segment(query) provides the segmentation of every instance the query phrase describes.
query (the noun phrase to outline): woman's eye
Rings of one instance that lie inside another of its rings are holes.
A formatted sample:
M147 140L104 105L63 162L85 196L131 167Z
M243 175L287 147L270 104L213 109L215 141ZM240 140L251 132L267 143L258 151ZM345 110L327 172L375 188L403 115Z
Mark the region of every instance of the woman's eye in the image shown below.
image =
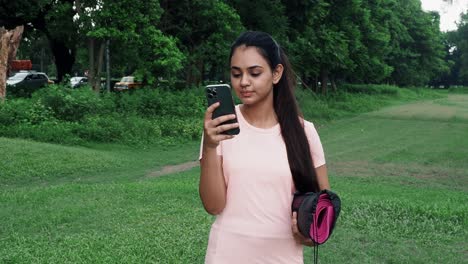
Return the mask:
M261 73L252 73L250 74L254 77L258 77Z
M233 73L231 73L232 77L237 78L241 76L241 74Z

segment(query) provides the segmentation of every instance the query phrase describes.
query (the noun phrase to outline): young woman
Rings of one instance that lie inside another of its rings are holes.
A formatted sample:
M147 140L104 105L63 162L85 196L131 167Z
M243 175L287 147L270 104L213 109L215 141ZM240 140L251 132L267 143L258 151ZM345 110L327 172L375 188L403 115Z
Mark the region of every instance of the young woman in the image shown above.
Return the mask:
M219 105L218 102L207 109L204 121L204 135L202 141L200 155L201 172L199 190L202 202L207 212L217 216L211 228L205 262L210 263L303 263L303 245L312 246L312 242L304 237L298 232L296 215L291 215L291 205L294 191L318 191L322 189L330 189L322 146L314 125L301 117L293 92L295 81L291 66L285 53L271 36L262 32L246 32L241 34L231 47L230 63L232 87L243 104L236 106L237 124L219 125L235 116L222 116L212 120L212 113ZM235 136L221 134L221 132L240 126L240 134Z

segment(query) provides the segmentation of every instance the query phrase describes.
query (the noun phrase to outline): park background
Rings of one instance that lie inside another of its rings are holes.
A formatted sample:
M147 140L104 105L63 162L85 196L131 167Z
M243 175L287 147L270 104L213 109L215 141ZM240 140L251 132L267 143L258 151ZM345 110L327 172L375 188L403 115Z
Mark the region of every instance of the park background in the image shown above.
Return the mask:
M305 118L316 124L325 150L332 188L342 196L343 210L332 239L320 248L320 263L464 263L468 256L468 188L468 12L461 13L455 31L440 31L440 15L433 11L423 11L420 0L315 0L311 1L245 0L172 1L41 0L37 1L0 1L0 25L11 31L21 25L24 30L15 59L32 60L34 69L48 73L56 82L25 97L7 93L0 107L0 263L202 263L212 217L204 211L198 196L198 168L196 164L205 108L203 85L229 81L228 57L230 44L243 30L262 30L272 34L290 57L298 78L297 98ZM101 85L101 80L118 78L132 74L144 82L144 88L118 93ZM70 87L68 78L88 72L89 85L75 90ZM311 261L311 250L307 249L304 256Z

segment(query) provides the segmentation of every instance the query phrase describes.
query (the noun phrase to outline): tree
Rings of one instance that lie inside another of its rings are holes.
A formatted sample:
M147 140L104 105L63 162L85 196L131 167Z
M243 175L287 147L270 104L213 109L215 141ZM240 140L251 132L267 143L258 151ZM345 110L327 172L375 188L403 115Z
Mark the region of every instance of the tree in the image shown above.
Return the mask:
M456 51L459 56L458 64L459 68L457 73L460 83L464 85L468 85L468 12L461 14L461 20L459 24L458 24L456 44Z
M88 51L90 79L92 85L97 91L99 81L104 47L103 43L107 40L117 41L125 44L125 49L134 49L131 56L126 59L136 61L135 65L141 65L139 72L144 78L151 81L155 74L173 74L180 68L184 57L175 44L176 40L165 35L155 27L159 22L162 12L158 0L140 1L134 1L124 0L120 1L100 0L41 0L32 2L23 0L11 1L0 0L0 25L5 25L10 28L19 25L27 25L27 30L36 29L45 34L47 38L54 57L57 70L57 78L60 82L66 74L71 74L76 56L77 48L82 42L86 42Z
M298 7L305 7L306 11L300 11L296 10L297 16L290 17L290 24L298 27L290 31L291 45L293 52L293 61L301 72L302 79L308 81L313 79L314 85L319 80L321 84L321 92L326 94L328 87L328 82L332 82L332 87L336 90L335 81L335 75L346 71L351 72L357 65L351 60L350 53L353 49L357 49L362 45L360 42L360 32L357 25L353 20L359 12L360 4L359 0L344 1L322 0L316 0L313 5L303 1L297 1L287 4L287 10L294 10Z
M244 0L229 0L228 3L236 10L240 17L243 26L248 30L264 31L272 35L277 40L282 43L287 40L286 35L288 28L288 19L285 12L286 10L284 4L279 0L260 0L256 1Z
M184 0L175 2L167 0L161 0L161 6L164 10L159 26L164 33L173 36L179 40L178 47L183 51L187 58L184 67L185 69L183 74L188 85L200 83L206 74L209 79L215 79L224 78L227 61L229 52L230 44L243 29L239 16L233 8L220 0L210 0L206 1L198 0Z
M390 75L393 69L385 60L390 52L390 34L388 28L388 23L389 19L392 15L391 9L388 5L388 1L382 0L363 0L362 5L354 19L354 23L358 25L360 33L356 36L360 38L356 45L351 46L350 54L351 60L357 65L352 72L348 72L338 73L348 81L362 83L379 83Z
M25 26L25 31L29 31L32 28L39 30L46 35L52 52L54 56L55 63L57 70L57 80L60 82L66 74L70 74L74 63L76 50L76 29L73 20L73 0L67 0L53 1L49 0L29 1L22 0L12 1L0 0L0 26L4 26L8 29L23 25Z
M150 0L142 2L129 0L114 1L92 0L76 1L77 17L75 21L78 26L80 35L88 42L89 60L89 81L95 91L99 91L101 73L105 43L107 40L124 43L124 49L133 50L133 56L127 56L126 61L132 60L136 62L134 71L147 82L153 83L157 75L168 78L179 70L184 57L175 44L176 39L166 36L154 26L159 22L162 11L157 0Z
M420 1L416 0L393 0L393 13L389 25L391 37L391 50L386 61L395 69L387 80L392 83L403 86L409 86L422 85L426 84L436 76L448 71L448 66L444 59L444 50L442 34L439 28L439 18L437 13L426 13L422 11Z
M50 50L49 43L46 36L41 32L32 28L29 28L30 30L24 32L22 38L20 47L18 48L17 59L24 60L31 60L33 64L31 68L38 70L42 72L47 72L49 76L56 76L56 72L54 63L54 59L53 55Z

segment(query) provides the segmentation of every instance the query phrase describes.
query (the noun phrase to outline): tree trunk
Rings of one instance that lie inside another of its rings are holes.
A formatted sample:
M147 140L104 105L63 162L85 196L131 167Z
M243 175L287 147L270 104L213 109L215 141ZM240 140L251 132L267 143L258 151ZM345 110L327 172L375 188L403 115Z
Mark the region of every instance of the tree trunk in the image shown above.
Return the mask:
M72 71L72 67L75 61L75 53L76 47L68 47L62 40L53 38L50 36L48 36L51 49L55 61L57 73L57 82L61 82L67 73L71 75Z
M98 62L96 66L95 84L95 85L93 88L94 91L98 93L99 93L101 85L101 74L103 63L104 54L105 48L105 41L101 40L98 56L97 60Z
M330 79L332 87L333 92L337 92L337 88L336 84L335 79L336 78L332 77Z
M327 92L327 88L328 76L328 71L324 69L321 69L320 72L321 88L321 92L324 96Z
M89 38L88 41L88 52L89 58L88 77L88 81L94 91L95 75L95 57L94 53L95 47L95 39L93 38Z
M3 28L4 27L0 28L0 100L3 102L6 96L6 81L8 77L9 73L9 68L10 62L16 58L16 54L20 43L22 34L24 30L24 26L18 26L13 30L9 31Z
M195 82L196 85L200 85L202 83L204 75L204 63L202 59L198 59L196 65L197 65L197 69L198 73L196 77Z
M100 41L94 38L89 38L89 77L88 75L89 82L94 92L98 93L100 92L101 80L100 75L101 77L101 71L103 63L104 54L105 48L105 41ZM95 52L97 42L99 46L99 50L97 54Z
M16 59L16 56L17 52L21 39L24 30L24 26L17 26L13 31L12 29L12 34L10 39L10 43L8 53L8 62L7 77L9 74L11 62L11 61Z
M319 79L318 76L315 75L312 82L313 82L313 90L315 93L319 93L318 80Z
M110 83L111 79L110 72L110 52L109 48L110 44L110 40L108 38L106 41L106 89L109 94L110 90Z
M0 98L1 102L3 102L5 98L6 94L6 81L7 77L8 61L8 57L9 43L11 36L11 32L6 30L2 27L1 29L0 27Z

